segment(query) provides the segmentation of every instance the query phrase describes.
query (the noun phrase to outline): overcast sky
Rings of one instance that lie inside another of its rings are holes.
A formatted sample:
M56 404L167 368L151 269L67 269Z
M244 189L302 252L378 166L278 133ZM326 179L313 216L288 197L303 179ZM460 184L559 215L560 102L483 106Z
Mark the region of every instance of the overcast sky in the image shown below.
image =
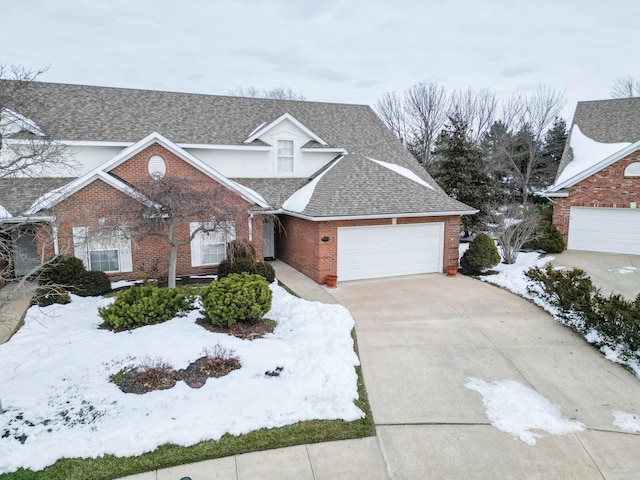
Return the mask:
M286 85L310 100L373 104L383 92L403 90L418 82L436 82L450 88L490 88L500 96L533 91L540 84L565 90L567 100L566 115L570 115L578 100L609 98L609 89L617 77L629 74L640 78L640 2L636 0L506 0L502 1L462 0L152 0L0 0L0 13L3 41L0 47L0 65L19 65L34 69L51 66L39 79L44 81L217 94L227 94L236 87L254 86L262 90Z

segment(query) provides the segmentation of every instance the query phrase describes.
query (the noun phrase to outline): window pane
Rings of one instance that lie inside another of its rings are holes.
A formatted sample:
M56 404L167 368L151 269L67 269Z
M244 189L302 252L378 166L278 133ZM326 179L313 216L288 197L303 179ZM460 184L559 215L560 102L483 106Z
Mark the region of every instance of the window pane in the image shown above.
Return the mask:
M294 142L291 140L277 140L277 171L280 173L289 173L294 171Z
M278 148L277 152L278 156L293 156L294 152L294 145L292 140L278 140L277 147Z
M293 172L293 157L278 157L278 172Z
M226 247L225 243L213 244L206 244L202 243L201 246L201 255L203 264L217 264L221 262L225 257Z
M118 250L98 250L98 251L89 251L90 270L97 271L119 271Z

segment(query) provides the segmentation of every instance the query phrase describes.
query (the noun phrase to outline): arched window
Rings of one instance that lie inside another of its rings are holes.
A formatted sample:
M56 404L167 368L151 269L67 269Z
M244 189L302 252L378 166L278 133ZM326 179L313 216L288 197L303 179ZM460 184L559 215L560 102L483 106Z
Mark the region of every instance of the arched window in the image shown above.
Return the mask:
M640 176L640 162L635 162L628 165L625 170L624 175L625 176L631 177Z

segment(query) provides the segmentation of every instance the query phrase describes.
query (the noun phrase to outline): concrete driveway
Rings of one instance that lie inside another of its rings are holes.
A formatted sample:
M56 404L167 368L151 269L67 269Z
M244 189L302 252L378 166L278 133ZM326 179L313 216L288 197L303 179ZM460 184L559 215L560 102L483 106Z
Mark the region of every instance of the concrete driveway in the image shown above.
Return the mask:
M563 266L569 268L579 268L583 270L589 275L596 286L601 289L604 294L617 293L631 299L635 298L640 292L640 256L635 255L615 254L579 251L566 251L560 254L551 254L554 259L552 263L556 266Z
M640 380L622 367L606 360L598 351L529 302L496 287L459 275L454 278L435 274L341 283L329 293L350 310L355 319L363 371L383 456L391 479L455 478L545 478L608 479L637 478L640 471L640 435L625 432L613 425L613 409L640 415ZM560 407L563 416L584 423L586 431L557 437L543 431L533 447L489 425L480 394L463 387L470 376L490 381L512 379L532 388Z

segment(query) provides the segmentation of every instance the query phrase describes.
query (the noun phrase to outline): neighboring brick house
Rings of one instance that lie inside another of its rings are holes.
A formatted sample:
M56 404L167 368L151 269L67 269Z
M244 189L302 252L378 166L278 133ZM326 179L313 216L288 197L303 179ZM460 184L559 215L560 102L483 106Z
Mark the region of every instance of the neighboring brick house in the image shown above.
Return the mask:
M19 236L23 245L31 243L40 258L67 250L83 260L88 268L104 270L114 279L148 276L166 259L168 246L156 238L134 241L124 228L97 240L89 235L116 217L123 199L140 197L135 185L155 175L197 181L206 186L198 196L204 200L215 194L235 214L218 233L199 233L178 251L178 276L210 272L224 255L226 242L231 238L251 239L265 258L280 258L320 284L329 273L346 280L444 271L446 267L457 264L461 215L477 211L447 196L385 126L369 106L203 95L34 82L30 87L29 100L46 106L25 125L37 126L39 132L55 131L57 140L68 146L78 164L78 176L0 179L0 205L9 212L2 221L37 225ZM54 239L49 246L34 240L45 225L53 226ZM188 237L204 219L192 219L181 224L182 235ZM15 142L29 135L28 131L15 132Z
M631 98L581 102L577 104L573 122L554 184L544 194L553 200L553 222L563 235L568 249L640 255L640 149L640 97Z

